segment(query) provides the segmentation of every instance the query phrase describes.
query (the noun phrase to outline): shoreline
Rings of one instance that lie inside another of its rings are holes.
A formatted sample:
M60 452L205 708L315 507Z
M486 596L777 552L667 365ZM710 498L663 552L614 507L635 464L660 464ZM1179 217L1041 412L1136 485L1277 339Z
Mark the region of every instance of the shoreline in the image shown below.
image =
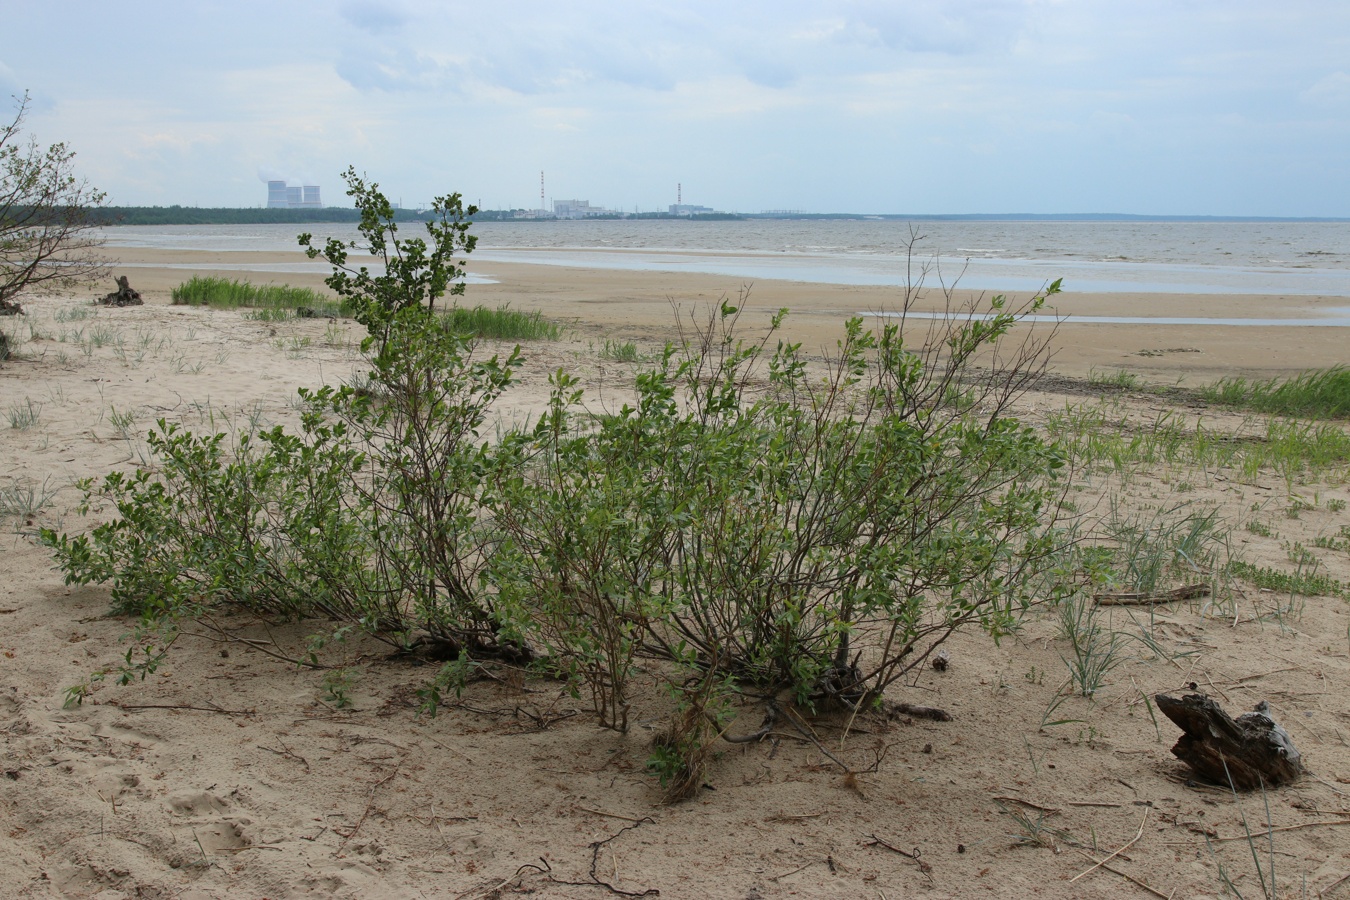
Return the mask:
M1344 318L1350 300L1337 296L1077 292L1071 286L1048 305L1047 313L1071 317L1066 323L1034 323L1035 328L1057 328L1051 370L1070 377L1125 368L1150 381L1198 383L1229 375L1268 378L1345 363L1345 337L1337 327L1317 327L1319 319ZM497 261L471 256L467 264L472 280L463 302L495 306L505 303L527 311L537 310L588 335L661 343L674 336L674 310L736 297L745 290L743 327L762 328L779 309L789 309L782 335L814 352L832 349L848 317L893 311L903 302L903 289L881 285L838 285L765 278L752 280L700 272L602 269ZM321 288L329 267L299 253L109 247L109 253L150 303L168 304L172 288L195 274ZM948 305L941 289L924 289L912 308L927 314L941 313ZM950 295L955 306L986 301L995 292L960 288ZM1231 319L1307 320L1307 324L1226 324ZM1032 291L1011 291L1009 301L1030 299ZM1215 324L1179 323L1175 319L1219 319ZM1101 319L1122 317L1139 321L1109 322ZM101 295L102 285L90 289L89 297Z

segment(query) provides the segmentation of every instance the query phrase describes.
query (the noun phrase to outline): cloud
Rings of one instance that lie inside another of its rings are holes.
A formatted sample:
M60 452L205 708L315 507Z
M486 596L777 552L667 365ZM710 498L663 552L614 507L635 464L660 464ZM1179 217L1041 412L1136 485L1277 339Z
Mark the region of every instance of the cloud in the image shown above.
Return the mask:
M13 96L22 96L22 88L12 69L0 61L0 94L7 98Z
M399 4L379 2L375 0L359 0L359 2L351 2L344 4L340 11L342 18L355 27L371 34L382 34L398 30L409 21L409 16Z
M360 49L352 48L342 54L335 64L334 69L339 77L358 90L392 92L424 90L439 91L456 88L463 81L466 74L463 66L456 62L440 61L418 54L410 49L394 50L375 48Z
M500 206L536 202L538 168L579 194L648 204L653 190L697 183L713 205L738 196L745 207L802 205L785 197L809 182L828 207L885 205L873 186L896 171L932 171L934 207L967 176L977 147L997 147L1006 164L968 186L951 203L999 209L1034 190L1080 202L1058 175L1104 209L1125 177L1091 181L1103 171L1137 173L1175 158L1200 183L1243 168L1322 173L1303 208L1319 210L1345 194L1347 174L1334 139L1350 120L1350 71L1344 60L1350 5L1298 0L1275 9L1265 0L1141 0L1134 4L1056 0L572 0L522 0L470 6L465 0L343 0L294 4L247 0L131 15L114 4L86 5L75 18L59 4L22 0L31 38L0 50L0 121L13 111L7 94L34 90L29 126L42 138L71 142L97 182L130 199L259 203L257 180L273 175L300 180L305 169L331 175L353 162L410 196L427 196L451 183ZM133 66L103 66L107 46L142 45L160 48ZM1154 185L1138 174L1127 200L1144 205Z
M1316 106L1333 107L1350 106L1350 75L1342 71L1338 71L1321 78L1311 87L1302 93L1300 97L1303 101Z
M847 25L837 33L848 42L877 43L890 50L964 55L1012 45L1025 26L1029 6L1020 0L914 0L902 4L883 0L863 0L843 6Z

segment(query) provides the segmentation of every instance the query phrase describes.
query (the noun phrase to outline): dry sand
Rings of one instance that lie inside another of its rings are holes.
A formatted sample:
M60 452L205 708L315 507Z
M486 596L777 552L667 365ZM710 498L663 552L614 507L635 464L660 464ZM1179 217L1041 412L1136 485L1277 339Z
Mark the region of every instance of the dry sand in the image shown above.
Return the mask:
M1236 598L1236 617L1216 618L1199 602L1132 611L1177 659L1150 658L1134 642L1093 701L1071 696L1047 715L1067 675L1053 616L1033 612L1020 633L997 646L976 632L955 640L948 672L927 671L893 697L947 708L955 721L866 721L847 738L825 722L819 738L861 775L855 789L815 746L788 738L723 748L696 800L663 808L643 762L667 706L659 690L641 687L628 735L598 729L581 703L547 682L477 683L435 719L417 718L415 692L428 673L356 641L332 658L364 665L347 711L322 702L321 678L246 647L184 636L165 667L143 684L99 687L82 706L64 709L65 689L120 659L132 622L107 616L107 588L68 588L32 535L35 525L82 529L72 479L133 467L145 450L137 435L160 416L197 429L232 421L292 422L295 387L342 380L358 369L358 325L317 321L255 322L236 312L168 307L167 290L191 273L152 264L237 265L244 254L121 252L132 282L150 301L142 308L92 310L86 297L28 299L29 316L0 326L29 339L0 371L0 406L41 405L36 425L21 430L0 419L0 487L30 485L57 491L34 517L0 519L0 897L604 897L612 890L666 897L1220 896L1227 878L1248 898L1263 894L1243 825L1264 833L1268 813L1277 830L1255 842L1266 879L1273 860L1279 896L1350 896L1350 643L1346 601L1313 596L1279 622L1271 613L1286 598L1248 590ZM537 309L576 325L564 342L528 345L520 383L501 410L518 421L539 409L556 366L580 372L593 398L619 397L632 369L597 358L605 337L657 343L671 335L671 304L713 300L741 286L710 276L480 264L499 283L471 288L470 301ZM1195 383L1221 373L1273 374L1344 361L1342 330L1064 325L1054 368L1069 376L1124 367L1159 381ZM1168 749L1179 732L1151 716L1141 697L1194 683L1236 712L1265 699L1302 751L1313 774L1296 786L1240 799L1192 783ZM1288 569L1287 546L1339 533L1350 494L1343 483L1288 486L1272 473L1251 484L1231 473L1153 473L1119 489L1128 502L1145 507L1189 500L1217 510L1248 561ZM887 290L759 282L749 296L753 319L790 306L789 334L811 346L831 347L846 314L895 305ZM1101 314L1214 315L1218 298L1067 296L1059 308ZM1029 419L1085 398L1037 392L1024 405ZM1329 307L1345 301L1271 298L1262 315ZM1350 582L1350 558L1341 550L1316 550L1325 573ZM1186 409L1217 429L1237 427L1237 417ZM1120 401L1149 418L1165 407L1145 396ZM258 275L260 280L318 284L316 275ZM1073 879L1137 836L1109 865ZM1264 538L1241 527L1255 518L1275 531ZM760 718L752 707L737 730L751 731ZM130 440L113 420L133 416ZM301 626L273 636L299 643ZM1113 625L1136 630L1124 608ZM1040 729L1044 718L1077 720Z

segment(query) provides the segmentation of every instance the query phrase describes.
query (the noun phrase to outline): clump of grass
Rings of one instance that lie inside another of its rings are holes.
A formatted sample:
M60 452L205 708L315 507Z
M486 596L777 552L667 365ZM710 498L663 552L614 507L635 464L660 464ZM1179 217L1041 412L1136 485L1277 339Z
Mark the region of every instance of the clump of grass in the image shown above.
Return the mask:
M194 276L190 280L174 288L171 297L174 305L205 305L218 309L233 309L242 308L278 310L296 310L305 309L319 315L349 315L344 305L313 289L283 285L257 285L242 281L213 277Z
M0 518L8 518L29 519L37 515L50 504L59 489L50 487L50 479L45 479L40 486L30 478L20 479L16 478L0 488Z
M606 340L600 354L600 359L629 363L641 362L642 358L634 342L623 342Z
M1321 535L1314 538L1314 547L1350 553L1350 525L1342 525L1338 534L1333 536Z
M80 321L89 318L94 313L93 306L80 306L61 308L56 309L53 314L53 320L57 323L64 323L72 321Z
M1248 380L1241 377L1226 378L1200 389L1201 395L1212 402L1274 414L1320 418L1350 418L1350 367L1336 366L1328 369L1308 371L1290 379Z
M248 319L265 322L276 322L283 321L291 317L290 311L281 307L262 307L248 310L244 315Z
M6 413L11 429L25 430L36 425L40 417L42 407L41 403L34 403L31 398L25 398L24 402L11 404Z
M1104 631L1097 619L1098 609L1089 595L1079 593L1065 599L1058 607L1062 636L1068 641L1070 654L1061 656L1070 673L1071 682L1075 691L1085 698L1092 698L1104 683L1106 675L1122 661L1120 654L1125 635L1112 631Z
M128 441L132 440L136 433L136 414L134 410L117 411L115 406L110 409L109 421L120 438Z
M1079 843L1067 831L1047 825L1046 821L1055 812L1024 808L1014 803L1006 803L1000 800L994 800L1002 813L1009 816L1016 824L1016 832L1008 835L1018 845L1041 846L1057 850L1057 843L1064 843L1075 846Z
M471 308L453 307L445 313L455 330L475 337L506 340L558 340L561 336L561 326L557 323L544 319L540 311L528 312L510 309L508 305L504 304L494 309L482 305Z
M108 344L116 345L121 343L122 339L121 332L109 325L95 325L89 330L87 342L91 348L101 348Z
M1124 369L1119 369L1109 372L1100 371L1094 368L1089 372L1088 383L1093 386L1101 388L1113 388L1121 390L1137 390L1144 386L1138 375Z
M1232 467L1241 479L1253 481L1263 469L1275 471L1292 486L1305 480L1350 478L1350 435L1343 426L1334 423L1302 421L1275 416L1255 418L1232 430L1216 430L1175 412L1162 413L1148 420L1133 415L1117 405L1103 404L1092 406L1070 406L1047 417L1047 430L1069 454L1073 465L1098 473L1114 473L1126 483L1141 472L1154 471L1160 465L1212 472Z
M1350 596L1350 587L1335 578L1317 573L1315 567L1310 571L1287 572L1268 567L1261 567L1239 560L1230 560L1228 568L1230 574L1247 581L1260 588L1282 593L1310 596Z
M1222 554L1229 530L1219 519L1217 510L1200 510L1185 502L1150 514L1126 512L1113 495L1109 517L1101 526L1107 541L1112 578L1121 589L1146 593L1164 590L1170 582L1193 580L1213 568Z
M1275 536L1274 530L1267 524L1258 520L1253 519L1247 523L1246 530L1251 533L1263 537L1271 537Z

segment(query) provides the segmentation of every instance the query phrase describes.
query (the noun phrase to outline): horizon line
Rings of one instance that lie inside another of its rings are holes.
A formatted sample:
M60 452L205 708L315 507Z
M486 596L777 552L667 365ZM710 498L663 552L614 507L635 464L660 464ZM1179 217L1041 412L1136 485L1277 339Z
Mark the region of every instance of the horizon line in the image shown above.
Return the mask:
M1350 216L1207 214L1160 214L1105 212L1065 212L1043 213L1021 212L959 213L813 212L786 209L755 211L714 210L716 215L731 215L752 218L800 219L805 218L850 218L875 219L1036 221L1041 220L1082 221L1300 222L1350 223ZM190 209L208 211L260 211L268 208L257 206L228 206L112 204L97 208L104 211ZM649 218L666 214L671 218L691 218L686 215L671 215L658 210L640 213L629 213L616 210L613 216L558 219L563 222L589 218L616 220L629 217ZM503 209L479 209L483 213L497 213L535 210L519 207ZM325 206L310 211L330 210L347 212L355 211L355 207ZM396 207L404 212L423 212L423 207Z

